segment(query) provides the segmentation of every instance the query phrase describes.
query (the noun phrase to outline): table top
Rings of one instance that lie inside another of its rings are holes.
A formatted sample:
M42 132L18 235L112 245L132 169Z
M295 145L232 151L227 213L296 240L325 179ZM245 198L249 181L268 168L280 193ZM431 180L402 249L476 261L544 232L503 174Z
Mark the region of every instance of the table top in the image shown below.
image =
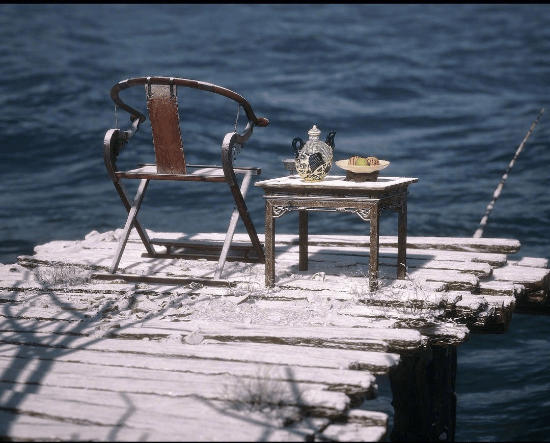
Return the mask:
M326 176L322 181L308 182L304 180L298 175L291 175L282 177L255 182L255 186L261 187L265 190L289 190L294 191L298 190L307 191L348 191L352 190L371 191L388 191L395 188L400 188L417 182L419 178L405 177L378 177L377 181L367 182L363 182L345 181L345 176Z

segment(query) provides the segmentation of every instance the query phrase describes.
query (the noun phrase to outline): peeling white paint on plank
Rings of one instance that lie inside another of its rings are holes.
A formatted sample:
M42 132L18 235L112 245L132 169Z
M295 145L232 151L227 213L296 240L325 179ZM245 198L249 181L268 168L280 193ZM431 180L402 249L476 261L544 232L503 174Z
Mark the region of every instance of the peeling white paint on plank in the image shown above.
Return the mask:
M59 373L68 372L73 373L80 368L87 369L97 367L100 371L107 370L114 376L118 372L123 371L127 377L135 377L139 374L133 370L165 371L174 374L183 374L190 373L206 375L257 378L267 373L272 380L300 383L312 383L340 388L344 393L364 393L374 396L376 392L376 379L370 372L363 370L359 371L355 370L268 364L211 359L178 359L166 357L145 355L125 355L124 359L113 353L99 353L91 351L81 350L76 354L45 357L35 357L29 353L21 355L15 346L0 353L0 367L9 369L16 372L12 382L18 382L23 375L17 372L17 368L25 369L34 368L43 371L46 367ZM161 373L152 373L145 375L145 380ZM1 381L10 381L5 378Z
M121 359L126 354L180 358L213 359L244 362L292 365L306 367L317 367L367 370L374 374L385 373L400 361L399 355L393 353L362 351L345 349L302 347L283 345L251 343L210 343L198 345L190 345L168 340L160 344L154 341L99 338L62 337L52 340L49 333L20 332L16 334L2 334L0 341L3 345L0 350L6 345L25 346L39 358L74 354L81 350L117 353ZM37 348L31 349L32 344Z
M150 395L99 390L66 389L42 387L40 394L27 393L18 404L18 414L0 409L0 419L5 423L10 422L10 436L14 438L40 440L45 437L70 441L78 440L123 441L254 441L264 438L268 441L304 441L312 436L316 430L314 421L307 426L291 429L281 428L281 423L274 414L234 410L227 402L205 400L192 397L181 398L168 395Z

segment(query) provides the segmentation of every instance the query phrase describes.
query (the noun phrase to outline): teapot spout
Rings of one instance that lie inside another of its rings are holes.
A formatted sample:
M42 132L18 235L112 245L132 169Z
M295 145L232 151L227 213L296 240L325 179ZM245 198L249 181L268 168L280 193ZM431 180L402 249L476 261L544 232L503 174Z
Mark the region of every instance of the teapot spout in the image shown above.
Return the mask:
M332 148L333 151L335 147L334 138L336 134L336 131L331 131L327 136L325 142L326 144Z

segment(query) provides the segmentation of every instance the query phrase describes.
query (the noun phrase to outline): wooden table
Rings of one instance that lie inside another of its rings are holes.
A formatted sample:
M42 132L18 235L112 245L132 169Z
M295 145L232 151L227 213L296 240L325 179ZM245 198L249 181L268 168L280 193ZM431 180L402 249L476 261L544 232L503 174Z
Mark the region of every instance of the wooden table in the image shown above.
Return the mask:
M295 175L256 182L254 186L263 187L266 207L265 214L265 246L266 250L265 271L265 283L269 288L275 284L275 262L274 255L275 233L275 219L291 211L299 211L299 267L301 271L308 269L308 211L334 211L356 213L363 221L370 221L370 247L369 286L371 291L378 288L379 222L382 210L389 210L398 213L398 239L397 278L404 278L406 273L407 203L408 185L417 182L418 178L392 177L379 177L376 182L360 182L346 181L344 176L327 176L324 180L316 182L307 182Z

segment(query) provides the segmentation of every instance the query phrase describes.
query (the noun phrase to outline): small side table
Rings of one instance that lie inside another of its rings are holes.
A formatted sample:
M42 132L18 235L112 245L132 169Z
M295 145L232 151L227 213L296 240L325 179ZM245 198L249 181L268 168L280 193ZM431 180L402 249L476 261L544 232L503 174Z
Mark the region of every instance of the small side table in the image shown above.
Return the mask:
M406 273L407 215L407 202L408 186L418 181L418 178L391 177L379 177L376 182L361 182L345 181L345 176L327 176L324 180L316 182L306 182L296 175L256 182L255 186L262 187L265 193L265 246L266 250L265 273L265 285L270 287L275 285L275 262L274 255L275 233L275 219L291 211L299 211L299 270L308 270L308 211L328 211L349 212L357 214L362 220L370 222L370 245L369 286L371 291L378 289L379 243L379 228L380 214L384 209L398 213L398 239L397 278L404 278Z

